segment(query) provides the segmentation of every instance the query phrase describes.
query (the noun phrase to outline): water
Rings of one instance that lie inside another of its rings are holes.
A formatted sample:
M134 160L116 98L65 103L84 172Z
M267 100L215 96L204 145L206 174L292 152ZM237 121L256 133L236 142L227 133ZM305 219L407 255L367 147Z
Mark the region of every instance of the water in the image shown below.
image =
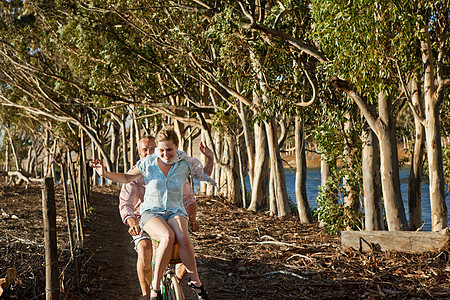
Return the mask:
M318 196L318 188L320 185L320 168L308 168L307 173L307 181L306 181L308 201L312 210L316 209L318 205L315 198ZM429 188L428 184L421 184L422 208L422 223L426 222L422 231L431 231L431 210L429 198ZM408 185L409 169L405 168L400 170L400 178L401 184L400 186L405 210L408 219ZM295 185L295 170L285 169L287 193L291 200L296 204ZM250 189L250 185L248 177L245 178L247 189ZM446 198L447 207L450 208L450 197ZM194 179L194 186L198 186L198 181Z

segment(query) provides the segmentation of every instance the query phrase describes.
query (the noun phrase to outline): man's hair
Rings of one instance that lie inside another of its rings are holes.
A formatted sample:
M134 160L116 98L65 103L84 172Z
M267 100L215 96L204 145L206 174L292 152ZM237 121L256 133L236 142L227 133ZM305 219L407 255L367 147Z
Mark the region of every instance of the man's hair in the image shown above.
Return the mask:
M171 140L176 145L180 144L179 143L178 135L177 135L172 126L167 126L163 128L156 134L155 142L157 143Z
M155 137L151 135L143 135L140 140L140 141L145 140L150 140L155 139Z
M144 135L139 139L138 146L138 151L141 151L141 142L146 140L150 141L151 140L155 140L155 137L151 135Z

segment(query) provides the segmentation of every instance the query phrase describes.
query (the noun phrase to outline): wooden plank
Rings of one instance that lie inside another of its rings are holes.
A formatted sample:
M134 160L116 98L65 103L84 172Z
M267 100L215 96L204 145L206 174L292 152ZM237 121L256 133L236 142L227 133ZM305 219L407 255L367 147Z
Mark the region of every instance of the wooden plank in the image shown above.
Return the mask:
M53 178L47 177L42 185L42 207L43 215L44 237L45 253L46 275L46 287L45 292L47 300L60 300L59 278L58 265L57 245L56 222L56 210L54 186Z
M344 251L352 249L363 252L380 251L395 251L411 253L418 253L431 251L434 252L449 249L449 233L447 229L440 232L406 231L345 231L341 232L341 246Z

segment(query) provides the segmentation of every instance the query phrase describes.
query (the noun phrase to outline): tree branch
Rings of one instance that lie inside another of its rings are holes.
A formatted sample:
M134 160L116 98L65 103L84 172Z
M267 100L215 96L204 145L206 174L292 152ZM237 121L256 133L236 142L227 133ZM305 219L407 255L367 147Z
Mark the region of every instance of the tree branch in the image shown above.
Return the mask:
M17 176L19 180L23 180L24 181L28 184L31 182L43 182L43 179L39 178L32 178L29 173L28 175L26 172L20 171L7 171L9 172L4 171L0 171L0 176Z
M246 11L241 2L239 4L244 15L249 19L250 23L243 26L246 29L253 29L264 33L272 36L280 38L286 41L298 49L315 58L319 61L323 63L328 61L326 57L316 48L305 44L304 42L293 37L284 32L280 31L277 29L270 28L260 24L255 23L253 17Z
M353 86L349 83L337 77L333 77L330 82L334 87L343 91L349 95L355 102L358 106L365 117L368 123L373 130L377 133L378 123L376 113L369 106L365 100L355 91Z
M302 107L306 107L310 106L315 102L317 93L315 84L310 77L302 61L302 69L306 76L312 88L312 95L311 100L310 100L307 102L293 103L296 105Z

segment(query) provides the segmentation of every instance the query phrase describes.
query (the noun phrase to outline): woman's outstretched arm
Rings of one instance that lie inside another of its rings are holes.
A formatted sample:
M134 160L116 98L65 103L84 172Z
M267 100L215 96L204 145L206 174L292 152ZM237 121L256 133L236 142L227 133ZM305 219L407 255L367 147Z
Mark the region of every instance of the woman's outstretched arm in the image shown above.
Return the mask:
M142 175L139 170L138 168L134 168L127 173L121 173L109 172L105 170L100 160L98 159L94 159L91 163L91 167L94 168L99 175L112 181L122 183L129 183L141 177Z

